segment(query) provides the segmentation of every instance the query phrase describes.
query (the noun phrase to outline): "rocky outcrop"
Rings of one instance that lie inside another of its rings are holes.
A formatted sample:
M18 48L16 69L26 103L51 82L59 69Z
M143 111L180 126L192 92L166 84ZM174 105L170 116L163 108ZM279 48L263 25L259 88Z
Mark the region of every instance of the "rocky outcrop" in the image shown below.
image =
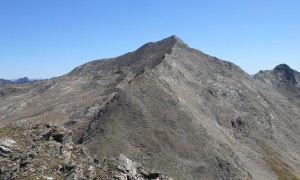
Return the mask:
M162 173L149 169L144 168L141 164L132 161L122 155L118 158L107 159L102 162L92 158L84 147L79 145L75 145L71 140L71 132L61 127L51 124L35 124L25 121L17 121L17 122L6 127L0 128L0 180L17 179L46 179L50 180L61 179L71 180L82 179L116 179L125 180L130 179L134 180L137 179L141 180L148 179L160 179L164 180L171 179Z
M134 162L126 157L126 156L122 154L117 158L106 159L101 166L102 166L101 170L101 174L109 174L108 176L104 176L101 178L106 179L127 180L146 180L144 179L151 180L172 180L172 178L168 177L164 174L160 172L153 169L149 169L142 166L140 163Z

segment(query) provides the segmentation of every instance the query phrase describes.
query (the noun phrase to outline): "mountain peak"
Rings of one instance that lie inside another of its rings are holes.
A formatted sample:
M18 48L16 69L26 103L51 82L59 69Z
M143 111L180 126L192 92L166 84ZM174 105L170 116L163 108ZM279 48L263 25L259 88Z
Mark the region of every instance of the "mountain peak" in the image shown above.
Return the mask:
M286 64L280 64L278 65L272 70L277 71L288 71L293 70Z
M173 39L175 42L183 42L177 35L173 35L167 38Z
M24 78L19 78L19 79L15 81L15 83L20 84L27 83L31 81L27 78L29 77L22 77Z
M172 44L173 45L177 44L180 45L187 46L185 42L184 44L184 40L183 42L178 36L174 35L171 36L166 38L158 42L168 42Z
M166 54L170 54L175 46L185 48L189 48L177 35L173 35L167 38L154 42L149 42L143 45L136 50L132 52L125 54L115 58L111 58L111 61L104 62L100 60L93 61L85 64L74 69L70 74L82 74L93 75L101 73L109 63L118 66L119 70L125 67L132 68L133 72L138 73L142 72L146 68L152 68L161 63L164 58ZM103 70L101 71L98 70L103 68Z
M273 71L277 74L281 74L282 78L282 80L284 80L292 83L293 84L297 84L297 82L294 74L294 70L289 67L289 66L285 64L281 64L277 66L276 66Z

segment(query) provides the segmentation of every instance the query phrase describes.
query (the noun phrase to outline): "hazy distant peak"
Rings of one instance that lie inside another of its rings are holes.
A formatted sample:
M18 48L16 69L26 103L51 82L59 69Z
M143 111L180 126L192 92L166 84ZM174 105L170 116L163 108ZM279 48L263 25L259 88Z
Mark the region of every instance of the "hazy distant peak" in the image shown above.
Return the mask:
M20 78L14 82L18 84L19 84L31 82L30 81L28 78L29 77L22 77L24 78Z

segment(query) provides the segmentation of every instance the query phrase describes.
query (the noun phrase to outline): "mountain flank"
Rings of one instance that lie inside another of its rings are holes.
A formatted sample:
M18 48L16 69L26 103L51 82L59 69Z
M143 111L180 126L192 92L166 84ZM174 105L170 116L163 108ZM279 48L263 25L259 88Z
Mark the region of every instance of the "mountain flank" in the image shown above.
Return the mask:
M64 76L34 83L24 84L13 84L0 87L0 124L5 127L14 122L23 121L34 123L52 123L61 126L72 132L71 139L76 146L84 147L92 158L102 162L109 158L118 158L122 154L137 163L163 172L174 179L300 179L300 108L297 103L299 84L299 73L285 65L280 65L272 71L261 71L253 78L233 63L216 58L190 47L176 36L172 36L157 42L147 43L136 50L114 58L93 61L80 66Z

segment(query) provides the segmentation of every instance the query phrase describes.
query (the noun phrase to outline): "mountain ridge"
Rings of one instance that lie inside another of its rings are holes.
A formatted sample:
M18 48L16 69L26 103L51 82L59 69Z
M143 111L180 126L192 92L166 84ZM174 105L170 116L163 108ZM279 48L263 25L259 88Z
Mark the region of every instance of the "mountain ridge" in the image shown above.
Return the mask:
M233 76L228 72L225 72L221 70L221 71L217 73L219 73L224 76L224 75L229 77ZM223 67L224 64L228 66L228 67L232 67L234 68L236 67L227 62L223 61L221 63ZM211 61L218 61L215 58L203 55L205 57L211 58L210 59L210 61L206 63L209 63ZM103 128L99 127L94 130L96 131L100 131L100 132L104 131ZM239 121L241 120L234 120L236 121L232 124L236 124L234 123L241 124L239 125L236 126L241 126L242 123ZM209 93L214 96L213 94L217 93L213 91L216 91L214 90L208 90ZM88 132L87 135L88 133L87 137L93 136L92 135L92 133ZM243 71L241 75L247 77L245 73ZM90 127L95 126L90 124L90 125L86 126L89 127ZM104 109L103 112L108 111L110 110ZM146 76L151 72L149 72L145 74ZM84 141L90 141L89 138ZM117 98L121 98L118 96L114 97ZM115 100L112 101L119 101L119 99ZM137 92L132 94L134 96ZM102 151L105 152L107 152L107 150ZM145 103L143 104L147 104L149 103ZM238 68L237 68L238 70L240 69ZM177 73L180 74L180 72ZM128 110L125 111L128 112ZM115 116L117 116L116 113ZM174 89L176 88L171 88ZM121 97L123 96L122 94ZM96 121L92 122L93 123ZM236 125L231 125L234 126ZM113 149L115 148L110 148ZM161 65L160 63L159 65ZM179 78L178 76L177 78ZM101 112L102 114L102 110ZM89 129L91 128L87 128ZM91 148L90 150L92 150Z
M2 125L19 120L56 123L72 130L73 141L86 147L90 154L101 161L107 157L118 157L121 153L133 160L162 171L175 179L257 179L261 178L268 179L299 177L300 172L299 155L300 143L299 124L300 108L277 89L258 78L252 78L239 67L230 62L220 60L189 47L175 35L157 42L145 44L135 51L114 58L93 61L82 65L76 68L69 73L60 77L32 84L18 85L11 85L0 88L1 99L3 103L0 109L0 121Z
M277 66L272 70L266 71L260 71L260 72L256 74L254 78L259 80L269 85L273 88L274 88L278 91L284 96L288 98L292 103L299 107L300 107L300 99L299 101L300 93L300 73L286 65L287 64L281 64Z
M76 68L69 73L70 74L76 74L77 71L84 71L85 66L89 66L89 70L93 73L95 73L95 69L94 69L90 66L95 66L95 68L97 68L97 64L101 65L106 63L108 61L115 61L113 66L117 66L116 69L119 69L125 66L129 66L137 62L142 61L150 63L148 64L135 65L138 66L152 67L162 59L164 55L170 53L175 45L184 46L188 47L187 46L181 39L174 35L157 42L150 42L143 45L139 48L133 52L130 52L122 55L115 58L102 59L89 62L82 65ZM155 57L144 57L144 55L149 52L147 51L153 51L157 54L156 55ZM137 73L139 72L134 72Z

